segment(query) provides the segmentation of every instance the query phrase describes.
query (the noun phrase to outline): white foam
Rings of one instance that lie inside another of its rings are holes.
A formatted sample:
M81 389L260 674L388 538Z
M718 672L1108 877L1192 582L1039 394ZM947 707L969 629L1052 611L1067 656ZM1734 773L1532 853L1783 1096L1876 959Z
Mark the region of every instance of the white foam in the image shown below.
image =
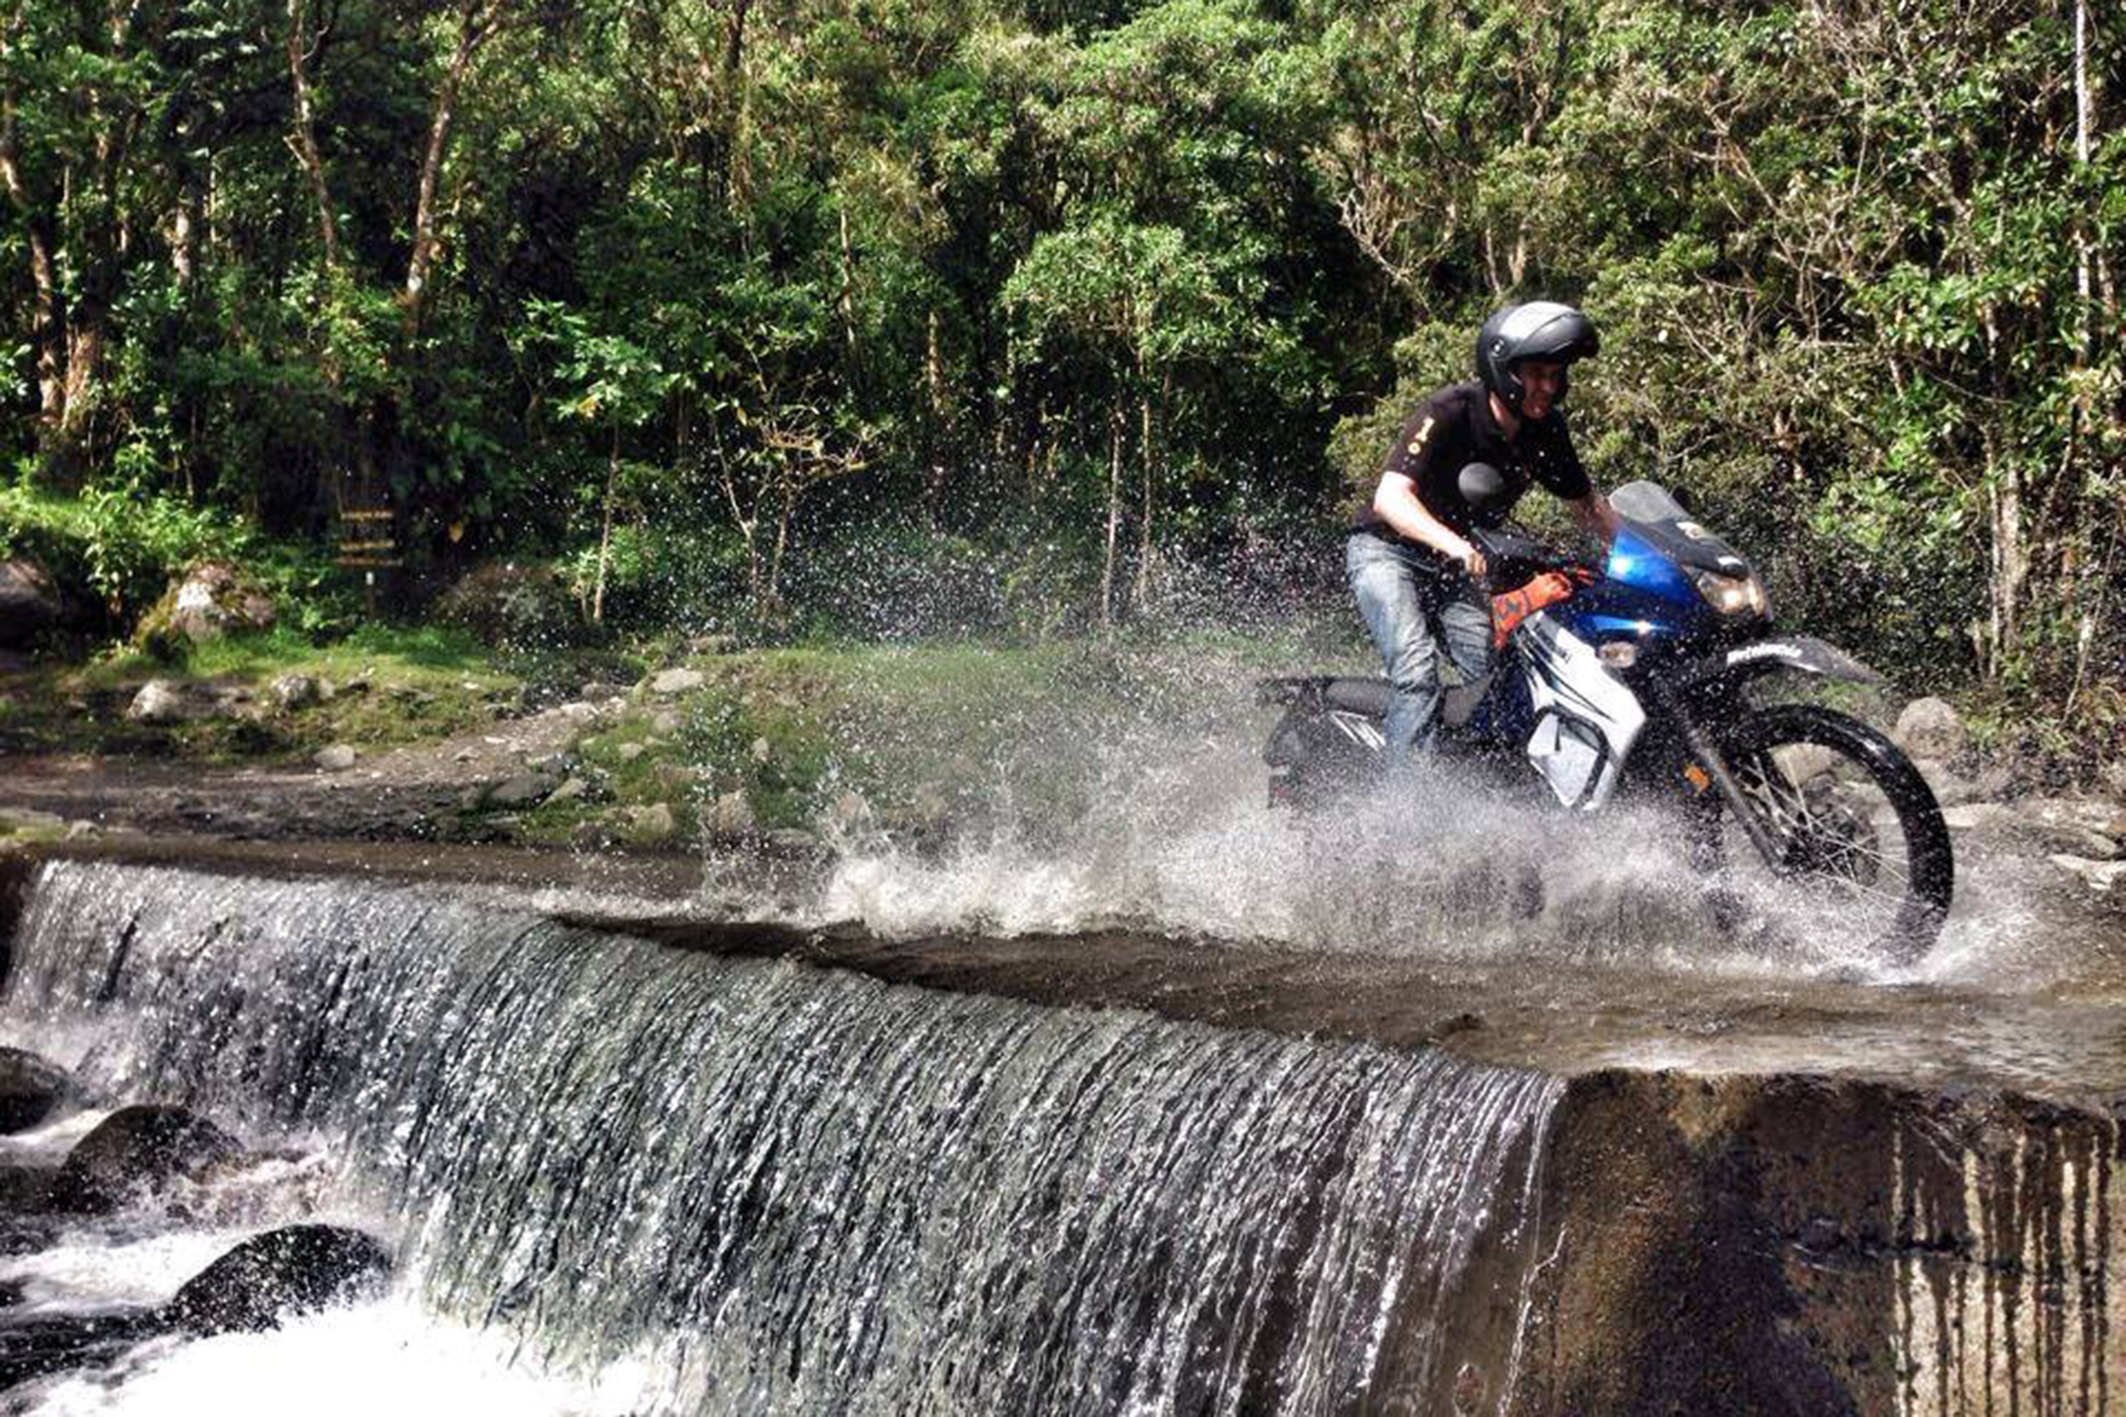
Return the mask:
M620 1363L584 1377L521 1365L515 1340L503 1331L480 1332L430 1313L408 1298L394 1296L376 1302L322 1312L291 1321L278 1331L199 1339L161 1337L129 1351L111 1369L51 1379L33 1391L28 1411L43 1417L157 1417L212 1412L221 1417L283 1417L291 1411L314 1417L461 1417L467 1413L506 1413L516 1417L615 1417L637 1410L653 1376L640 1364Z

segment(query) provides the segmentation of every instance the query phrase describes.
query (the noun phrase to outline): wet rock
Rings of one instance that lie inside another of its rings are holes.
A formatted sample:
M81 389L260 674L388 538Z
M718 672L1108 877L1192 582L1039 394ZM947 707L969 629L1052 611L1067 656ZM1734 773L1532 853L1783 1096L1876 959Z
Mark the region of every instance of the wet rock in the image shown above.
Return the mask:
M826 854L827 848L813 833L797 828L782 828L768 832L765 839L767 846L775 853L792 857L820 857Z
M1916 758L1954 758L1969 748L1969 730L1955 709L1943 699L1929 696L1913 701L1900 714L1892 735L1895 742L1909 755Z
M1955 772L1941 759L1919 758L1912 761L1928 784L1940 806L1946 808L1990 799L1994 794L1990 793L1978 782Z
M327 772L341 772L352 768L358 760L358 751L349 745L335 744L319 750L312 759L318 768Z
M2126 804L2099 798L2092 799L2037 798L2017 803L2015 808L2022 816L2046 826L2073 827L2116 839L2126 839Z
M1969 803L1946 808L1942 816L1952 832L1984 850L2008 856L2048 856L2062 853L2107 861L2122 854L2120 840L2093 830L2061 813L2032 812L2027 804Z
M710 808L708 826L712 832L721 836L737 836L753 832L757 826L757 819L750 803L743 792L731 791L717 797Z
M219 1258L181 1287L162 1317L187 1331L202 1336L231 1332L254 1332L277 1328L284 1319L346 1302L380 1291L392 1273L391 1257L380 1242L361 1231L321 1224L298 1224L255 1235Z
M871 820L872 812L869 804L862 795L852 790L839 793L826 807L823 824L830 833L848 833L859 829Z
M2126 859L2093 860L2066 854L2058 854L2050 857L2051 864L2077 880L2097 895L2112 896L2115 892L2126 895Z
M0 1134L14 1134L37 1127L49 1119L70 1096L72 1085L70 1076L64 1069L35 1053L12 1047L0 1047Z
M699 671L687 668L675 668L662 671L653 677L650 682L652 692L666 696L672 696L701 689L706 684L706 676Z
M1793 782L1802 784L1833 768L1839 761L1838 755L1831 750L1815 744L1796 744L1780 747L1774 751L1774 757Z
M283 712L293 712L325 702L325 693L321 681L309 674L291 673L276 677L268 687L268 697Z
M144 617L136 635L137 642L152 647L180 641L201 645L231 634L265 631L275 623L276 613L271 597L235 567L224 562L204 562L192 567L174 582L161 601Z
M47 573L34 562L19 557L0 560L0 646L25 649L40 636L62 625L68 618L69 606Z
M55 1185L55 1195L62 1208L79 1213L100 1214L118 1208L134 1195L159 1191L178 1178L197 1178L212 1167L239 1157L243 1151L236 1139L211 1122L180 1106L144 1104L120 1108L74 1145L60 1169Z
M652 777L666 791L678 792L691 786L700 779L701 770L691 765L666 761L660 761L653 765Z
M107 1367L126 1350L152 1335L159 1326L151 1313L136 1311L87 1316L35 1317L15 1319L0 1328L0 1393L32 1380L73 1370Z
M153 679L137 692L126 711L126 717L131 721L151 726L168 726L213 718L222 711L222 701L214 692L200 685L184 684L165 679Z
M485 793L483 806L505 808L528 806L544 800L552 791L556 785L553 779L542 774L530 773L512 777L494 786Z
M637 845L650 846L667 844L678 834L678 825L676 816L669 804L661 802L629 809L625 818L625 832L627 839Z
M566 804L590 799L593 790L590 783L582 777L569 777L545 799L545 805L552 806Z

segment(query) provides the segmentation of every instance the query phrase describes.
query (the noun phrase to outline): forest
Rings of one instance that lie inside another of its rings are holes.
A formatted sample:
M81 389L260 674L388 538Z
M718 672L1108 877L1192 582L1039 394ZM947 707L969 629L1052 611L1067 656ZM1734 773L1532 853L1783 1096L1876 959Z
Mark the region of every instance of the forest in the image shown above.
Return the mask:
M322 593L353 582L331 555L369 530L405 606L476 564L508 555L553 565L598 626L683 622L774 635L1057 634L1150 623L1187 586L1274 608L1291 586L1337 594L1339 529L1414 400L1468 370L1473 329L1498 304L1538 296L1579 302L1603 329L1603 354L1574 374L1572 426L1598 485L1654 477L1766 565L1782 615L1852 647L1911 686L1963 693L2083 737L2126 725L2126 341L2117 289L2126 255L2126 8L2083 0L1536 0L1507 6L1412 0L8 0L0 70L0 301L11 333L0 539L23 546L66 517L115 625L160 593L165 559L217 544L271 547Z

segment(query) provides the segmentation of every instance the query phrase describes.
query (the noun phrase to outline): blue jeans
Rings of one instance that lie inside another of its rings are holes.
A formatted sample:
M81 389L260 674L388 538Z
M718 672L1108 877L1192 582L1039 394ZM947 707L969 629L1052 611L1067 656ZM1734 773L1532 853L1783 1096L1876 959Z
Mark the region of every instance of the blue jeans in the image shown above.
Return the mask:
M1388 541L1367 532L1355 532L1347 540L1346 573L1361 614L1381 654L1391 692L1384 730L1384 759L1391 768L1430 748L1443 694L1439 673L1439 659L1442 648L1467 682L1488 673L1492 656L1492 622L1489 604L1463 573L1430 553Z

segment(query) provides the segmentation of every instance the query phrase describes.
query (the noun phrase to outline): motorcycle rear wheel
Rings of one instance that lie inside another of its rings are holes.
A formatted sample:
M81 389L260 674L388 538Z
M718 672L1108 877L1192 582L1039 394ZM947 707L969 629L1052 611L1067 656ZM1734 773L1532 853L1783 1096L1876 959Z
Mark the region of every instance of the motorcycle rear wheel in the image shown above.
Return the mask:
M1788 928L1805 929L1816 923L1864 938L1871 954L1892 964L1913 964L1933 946L1953 899L1954 862L1950 838L1934 793L1907 757L1882 734L1846 714L1810 705L1789 704L1750 712L1722 736L1722 753L1760 828L1777 849L1769 862L1714 789L1705 791L1697 817L1693 856L1721 881L1715 898L1725 925L1767 915Z

